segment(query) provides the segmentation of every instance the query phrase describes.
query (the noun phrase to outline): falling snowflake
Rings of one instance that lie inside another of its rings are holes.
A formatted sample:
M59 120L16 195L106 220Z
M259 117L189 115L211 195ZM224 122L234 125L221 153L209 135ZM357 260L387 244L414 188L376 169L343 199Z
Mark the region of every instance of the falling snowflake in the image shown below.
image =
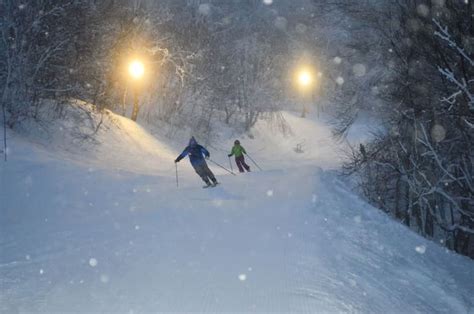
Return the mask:
M431 135L434 141L439 142L443 141L445 139L446 135L446 131L444 127L440 125L436 124L435 124L431 130Z
M288 24L286 18L280 16L276 18L274 22L275 27L281 30L286 30L287 24Z
M426 251L426 247L423 245L419 245L421 246L416 246L415 250L419 253L422 254L424 254Z
M273 2L273 0L263 0L263 3L266 5L271 5Z
M107 275L103 274L100 276L100 281L103 283L107 283L109 281L109 277Z
M246 274L240 274L238 277L240 281L245 281L247 277Z
M268 190L266 193L268 197L272 197L274 193L273 194L273 190Z
M33 180L31 176L27 176L24 181L25 185L31 185L33 184Z
M422 16L425 17L427 17L430 12L430 10L428 6L424 4L421 4L417 6L417 13Z
M342 60L340 57L335 57L333 60L334 63L337 64L341 64Z
M203 15L209 15L211 10L211 8L209 4L205 3L204 4L200 4L198 10L199 13Z
M39 272L42 276L44 274L44 270L42 269L41 268Z
M362 64L358 63L360 64L355 64L352 69L353 72L357 77L361 77L365 75L366 73L366 67Z
M137 224L135 227L135 230L139 230L140 228L139 224L138 226Z
M94 258L90 258L89 263L90 266L92 267L96 267L98 263L98 261Z
M300 23L296 25L296 31L301 34L305 33L307 30L307 29L306 25L305 25L301 23Z
M219 199L216 199L211 202L215 205L213 206L220 207L221 207L223 203L223 201Z
M344 84L344 80L343 78L339 76L339 77L336 78L336 82L338 85L342 85Z
M362 220L360 216L355 216L354 218L354 222L359 223L361 223Z

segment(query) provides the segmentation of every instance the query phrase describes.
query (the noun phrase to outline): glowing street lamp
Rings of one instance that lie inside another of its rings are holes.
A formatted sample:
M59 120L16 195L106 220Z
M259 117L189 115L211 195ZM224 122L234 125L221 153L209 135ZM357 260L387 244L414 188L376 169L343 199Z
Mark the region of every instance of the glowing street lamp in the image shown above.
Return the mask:
M304 96L309 94L312 95L313 87L314 87L316 78L315 79L314 70L309 66L303 66L296 71L294 76L295 84L300 91ZM304 101L302 111L301 117L305 117L308 111L306 101Z
M137 87L138 81L142 79L145 73L145 67L143 63L139 60L135 60L131 61L128 67L128 71L131 78L135 81L134 92L134 104L131 119L136 122L138 116L139 106L138 102L139 104L138 85Z
M133 60L129 65L129 73L132 78L136 80L141 79L143 76L145 71L144 66L144 65L141 61L137 60Z
M303 87L307 87L310 86L313 80L313 78L310 72L306 70L302 70L298 75L298 80L299 84Z

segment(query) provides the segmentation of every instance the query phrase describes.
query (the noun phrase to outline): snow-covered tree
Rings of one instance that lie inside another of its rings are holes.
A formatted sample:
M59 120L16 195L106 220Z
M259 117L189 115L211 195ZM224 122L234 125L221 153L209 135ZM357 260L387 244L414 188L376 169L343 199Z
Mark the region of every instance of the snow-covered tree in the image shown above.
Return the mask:
M385 81L383 109L386 129L360 151L354 150L352 162L346 166L348 170L355 169L363 170L364 175L361 184L366 195L374 203L422 234L432 238L442 238L448 247L462 254L473 256L474 221L473 184L474 139L472 97L474 77L472 34L473 25L471 15L474 9L471 2L436 2L398 1L382 8L378 18L369 23L371 29L377 31L385 42L390 45L390 53L383 59L391 72Z

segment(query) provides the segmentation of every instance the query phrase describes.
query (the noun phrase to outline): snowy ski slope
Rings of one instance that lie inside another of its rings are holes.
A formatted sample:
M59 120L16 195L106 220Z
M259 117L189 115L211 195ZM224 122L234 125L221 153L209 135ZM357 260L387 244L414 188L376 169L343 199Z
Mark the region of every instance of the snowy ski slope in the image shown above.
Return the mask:
M0 313L117 313L186 312L427 313L474 313L474 263L416 235L370 206L350 191L345 183L334 172L340 162L339 146L330 140L328 127L314 119L302 119L292 113L284 113L295 134L286 137L279 135L262 122L253 129L255 139L241 138L242 143L265 170L234 177L211 165L222 184L212 189L201 190L202 184L185 159L179 164L180 187L176 188L173 160L186 143L165 143L150 136L145 130L126 119L114 116L114 122L97 134L97 144L86 150L72 147L67 152L59 139L32 142L17 135L10 137L10 161L0 165ZM228 167L226 153L234 140L229 138L210 150L214 160ZM303 142L303 153L295 153L295 144Z

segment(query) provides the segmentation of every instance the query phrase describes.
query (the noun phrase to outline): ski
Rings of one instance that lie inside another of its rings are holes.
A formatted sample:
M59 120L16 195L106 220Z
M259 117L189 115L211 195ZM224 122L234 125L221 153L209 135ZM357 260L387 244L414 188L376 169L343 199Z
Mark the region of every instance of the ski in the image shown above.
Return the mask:
M218 181L217 183L206 185L202 187L203 189L215 187L219 184L220 184Z

